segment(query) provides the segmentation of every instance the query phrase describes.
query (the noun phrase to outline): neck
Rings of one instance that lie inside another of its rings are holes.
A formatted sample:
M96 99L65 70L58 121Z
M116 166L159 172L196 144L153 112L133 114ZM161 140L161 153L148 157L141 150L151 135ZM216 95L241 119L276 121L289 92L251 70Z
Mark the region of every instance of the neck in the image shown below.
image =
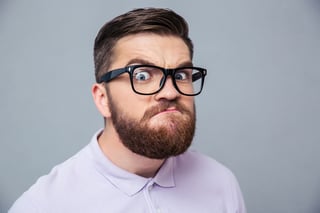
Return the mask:
M151 159L134 153L126 147L124 146L115 130L112 128L105 128L104 130L98 139L98 142L101 149L106 157L117 166L131 173L133 173L146 178L153 177L157 172L163 163L165 159Z

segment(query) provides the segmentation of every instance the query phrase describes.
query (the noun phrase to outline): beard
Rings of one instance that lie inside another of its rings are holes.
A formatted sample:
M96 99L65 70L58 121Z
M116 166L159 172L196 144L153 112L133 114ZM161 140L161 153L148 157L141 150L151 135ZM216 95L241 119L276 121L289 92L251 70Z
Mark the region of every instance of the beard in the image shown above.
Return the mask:
M111 120L118 135L125 147L137 154L153 159L164 159L184 153L188 149L192 142L195 130L195 104L193 107L193 111L188 110L184 105L176 103L176 101L162 101L156 106L151 107L145 112L143 117L139 120L131 118L118 107L109 95L109 108L111 112ZM169 108L170 107L174 107L181 113L170 113L170 115L166 115L166 123L161 122L157 127L149 127L148 122L153 116Z

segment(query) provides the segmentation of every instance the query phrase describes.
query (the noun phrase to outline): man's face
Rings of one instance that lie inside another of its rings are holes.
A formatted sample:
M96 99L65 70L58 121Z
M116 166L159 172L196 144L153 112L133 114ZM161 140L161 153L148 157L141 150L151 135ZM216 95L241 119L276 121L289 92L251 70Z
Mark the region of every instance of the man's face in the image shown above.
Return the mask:
M140 155L156 159L161 159L180 154L187 150L191 143L193 138L195 127L195 110L193 97L181 95L173 86L171 77L168 77L164 87L159 93L152 95L140 95L133 92L130 82L129 74L124 74L108 83L107 90L112 123L122 142L128 149ZM127 36L119 40L114 48L114 56L110 70L136 64L143 64L154 65L166 68L175 68L191 64L189 49L182 39L172 36L161 36L153 34L137 34L135 35Z

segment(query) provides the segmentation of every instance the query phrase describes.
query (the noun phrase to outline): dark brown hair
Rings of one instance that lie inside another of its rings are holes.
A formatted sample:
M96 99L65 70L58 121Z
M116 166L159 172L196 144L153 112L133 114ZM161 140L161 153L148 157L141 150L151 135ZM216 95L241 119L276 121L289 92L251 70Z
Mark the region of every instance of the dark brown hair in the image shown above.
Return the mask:
M112 62L112 50L118 40L126 36L145 32L154 33L160 35L170 35L177 36L185 42L189 49L191 59L193 56L193 45L191 39L189 38L188 25L184 18L173 11L168 9L152 8L140 8L128 12L115 18L108 22L101 28L96 37L94 45L94 52L95 74L96 80L106 73Z

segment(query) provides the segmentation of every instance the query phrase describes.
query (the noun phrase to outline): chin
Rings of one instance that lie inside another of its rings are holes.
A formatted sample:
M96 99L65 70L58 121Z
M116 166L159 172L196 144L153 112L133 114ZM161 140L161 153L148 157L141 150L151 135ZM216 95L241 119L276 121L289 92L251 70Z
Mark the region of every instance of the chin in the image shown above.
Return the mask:
M156 130L160 128L165 128L169 130L176 127L182 119L176 118L172 118L172 117L170 118L165 118L161 119L159 118L155 118L149 121L149 123L148 127L152 129Z

